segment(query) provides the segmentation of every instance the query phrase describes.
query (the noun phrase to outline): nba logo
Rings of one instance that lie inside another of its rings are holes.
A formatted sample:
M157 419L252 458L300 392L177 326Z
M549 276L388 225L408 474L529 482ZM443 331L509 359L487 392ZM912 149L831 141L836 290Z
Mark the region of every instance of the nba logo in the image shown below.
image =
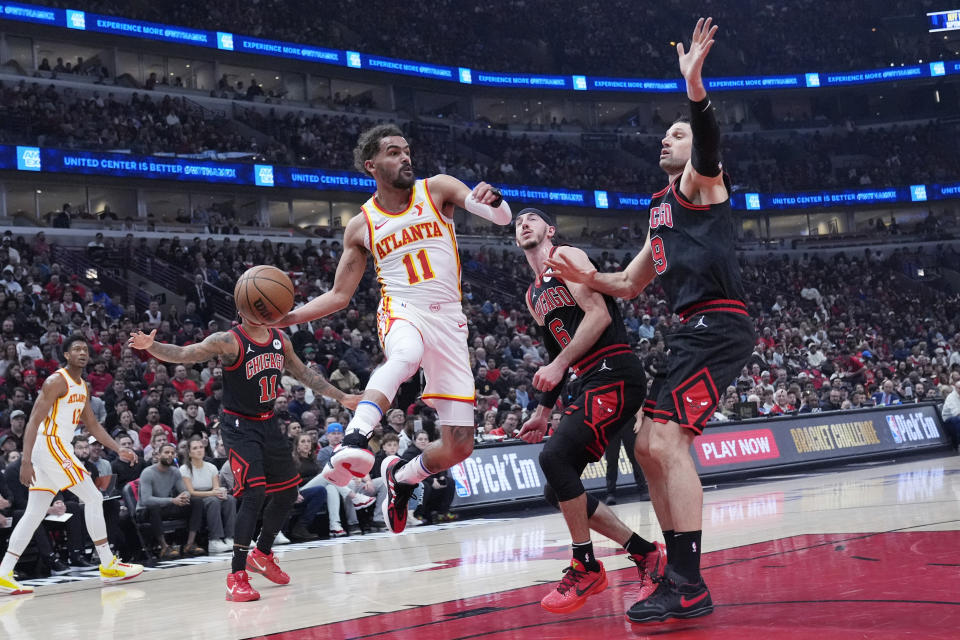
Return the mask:
M234 50L234 43L233 34L224 32L217 32L217 43L218 49L225 50Z
M455 482L456 494L458 497L465 498L470 497L471 493L469 482L462 463L460 463L451 468L451 473Z
M73 10L66 10L67 26L72 29L82 30L86 30L85 21L85 12Z
M255 165L255 182L256 186L273 187L274 185L274 173L272 165Z
M42 165L39 147L35 147L17 146L17 169L23 171L41 171Z
M896 421L896 417L891 415L887 415L886 420L890 431L895 443L900 445L904 440L900 428Z

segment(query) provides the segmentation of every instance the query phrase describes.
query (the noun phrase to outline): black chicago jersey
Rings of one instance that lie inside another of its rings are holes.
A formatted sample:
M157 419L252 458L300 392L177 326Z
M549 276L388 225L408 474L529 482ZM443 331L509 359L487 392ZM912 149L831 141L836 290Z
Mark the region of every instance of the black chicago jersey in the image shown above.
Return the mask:
M284 368L283 340L276 329L270 329L269 336L265 343L258 343L248 336L241 326L239 325L230 330L239 343L240 351L237 363L223 368L223 411L237 415L256 418L271 414Z
M536 319L543 324L544 340L553 344L545 345L550 353L558 353L570 343L585 315L584 311L579 307L563 281L553 276L548 272L537 278L527 291L528 303ZM595 343L580 360L571 367L579 377L591 369L605 357L632 353L629 347L624 323L618 306L612 297L604 295L604 301L611 319L610 323ZM556 247L551 250L552 255Z
M723 304L744 310L745 293L735 252L735 234L729 198L722 203L711 205L696 205L683 198L679 186L681 178L677 178L671 185L652 196L649 229L651 250L655 270L675 312L682 318L701 309L704 302L714 306L719 303L718 310L725 310ZM724 182L729 194L730 186L728 177L724 173Z

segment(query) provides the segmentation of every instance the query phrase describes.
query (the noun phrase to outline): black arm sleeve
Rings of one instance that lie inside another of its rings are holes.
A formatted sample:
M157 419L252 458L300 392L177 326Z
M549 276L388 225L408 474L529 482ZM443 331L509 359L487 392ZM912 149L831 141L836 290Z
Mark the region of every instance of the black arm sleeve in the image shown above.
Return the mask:
M552 410L555 406L558 399L567 381L568 374L566 371L563 377L559 383L552 389L541 394L539 401L539 405L546 407ZM540 326L542 340L550 356L551 362L558 356L561 350L555 342L545 335L545 329Z
M720 131L714 107L709 96L698 102L690 101L691 116L692 142L691 160L694 170L701 175L708 177L715 177L721 174L720 157Z

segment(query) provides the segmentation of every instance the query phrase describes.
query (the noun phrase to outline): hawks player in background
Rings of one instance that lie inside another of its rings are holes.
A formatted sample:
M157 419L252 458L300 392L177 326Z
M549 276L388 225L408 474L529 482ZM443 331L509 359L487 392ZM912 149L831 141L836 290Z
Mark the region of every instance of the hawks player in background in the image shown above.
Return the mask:
M645 540L630 529L608 507L586 492L580 477L588 463L600 460L610 441L640 411L647 387L643 366L629 346L623 320L614 298L602 295L581 284L566 283L547 270L543 261L556 254L573 253L585 260L587 255L572 246L554 246L555 223L550 215L530 207L517 214L515 236L536 278L525 296L530 313L541 328L544 343L551 357L550 363L540 368L533 378L533 387L542 392L538 408L524 425L518 437L530 443L540 442L547 431L547 422L571 369L578 379L571 386L572 401L538 457L547 483L543 491L547 501L561 510L572 537L572 561L559 585L541 600L542 608L553 613L567 613L580 608L589 596L598 593L608 586L604 567L595 557L590 536L591 529L624 546L640 572L642 598L651 593L666 564L664 545Z
M636 622L695 617L713 612L712 600L700 572L703 491L689 450L695 436L701 433L719 405L719 392L734 380L751 353L755 338L754 325L746 310L744 289L734 248L736 236L730 206L730 183L720 166L720 131L713 106L704 87L701 71L718 27L701 18L694 29L690 51L678 44L679 62L690 102L691 120L674 122L663 138L659 164L668 176L668 186L652 197L649 230L645 245L624 272L601 274L583 257L564 253L546 262L565 281L582 283L599 292L627 299L637 296L657 275L682 325L666 338L669 349L665 376L655 378L636 442L636 453L647 477L651 499L667 543L668 568L655 593L631 606L627 617Z
M29 488L29 498L25 512L11 534L7 551L0 563L0 594L14 595L32 593L33 589L18 584L13 578L13 570L58 492L69 489L84 503L84 520L101 562L99 569L102 581L108 583L128 580L142 574L143 566L121 562L110 550L103 510L103 496L85 470L83 465L66 445L73 439L75 426L82 422L90 433L107 448L114 450L124 462L135 464L138 458L132 450L120 447L98 422L88 401L89 391L82 375L89 359L89 346L81 335L73 335L64 341L63 352L66 365L47 378L43 384L25 429L19 481Z
M284 370L317 393L332 398L345 407L355 409L359 397L346 395L301 361L296 355L288 338L277 330L254 323L241 315L242 322L228 331L213 333L202 342L184 347L154 342L155 329L149 335L139 332L130 337L129 346L146 351L159 360L174 363L198 363L219 357L223 365L223 391L221 417L221 433L236 483L235 495L241 498L235 529L232 568L227 580L226 600L240 602L260 599L259 593L251 587L247 571L259 573L276 584L289 584L290 577L278 567L272 551L273 543L297 498L300 479L290 442L280 429L273 408ZM255 548L249 548L262 509L263 524Z
M380 125L361 134L354 152L355 166L375 179L377 191L348 223L332 289L286 315L279 324L287 326L325 317L346 307L361 281L369 254L373 257L382 296L378 311L378 334L386 359L371 375L356 413L347 427L342 448L332 457L329 467L322 472L326 478L341 486L371 470L375 455L366 447L374 427L391 405L400 385L418 372L422 365L426 381L422 399L438 412L442 438L407 464L395 456L384 460L382 474L387 484L389 500L384 501L384 520L395 534L406 528L408 498L419 482L464 460L472 453L475 431L474 416L475 386L469 363L467 319L462 312L460 266L453 220L455 206L500 225L509 224L513 215L498 190L482 181L472 190L457 179L443 174L420 180L415 178L409 145L396 125Z

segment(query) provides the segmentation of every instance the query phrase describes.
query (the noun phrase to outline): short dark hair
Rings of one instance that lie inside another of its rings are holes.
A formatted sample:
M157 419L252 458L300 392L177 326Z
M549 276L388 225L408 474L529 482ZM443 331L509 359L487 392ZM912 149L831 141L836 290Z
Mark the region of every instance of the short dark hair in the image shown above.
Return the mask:
M157 452L160 453L167 447L171 447L172 448L176 451L177 447L176 445L170 442L164 442L157 450Z
M382 124L373 127L361 133L357 141L357 145L353 151L354 161L354 165L357 170L367 175L373 175L365 168L365 162L375 156L380 148L380 143L383 138L395 136L403 137L404 135L401 129L396 124Z
M64 355L69 351L72 345L76 342L82 342L89 347L89 343L83 335L79 334L73 334L64 340L62 347L62 350Z
M397 434L393 433L387 433L382 437L381 442L381 447L386 444L390 442L395 442L399 444L399 438Z
M671 124L671 126L678 123L682 123L691 124L691 120L689 116L678 116Z

